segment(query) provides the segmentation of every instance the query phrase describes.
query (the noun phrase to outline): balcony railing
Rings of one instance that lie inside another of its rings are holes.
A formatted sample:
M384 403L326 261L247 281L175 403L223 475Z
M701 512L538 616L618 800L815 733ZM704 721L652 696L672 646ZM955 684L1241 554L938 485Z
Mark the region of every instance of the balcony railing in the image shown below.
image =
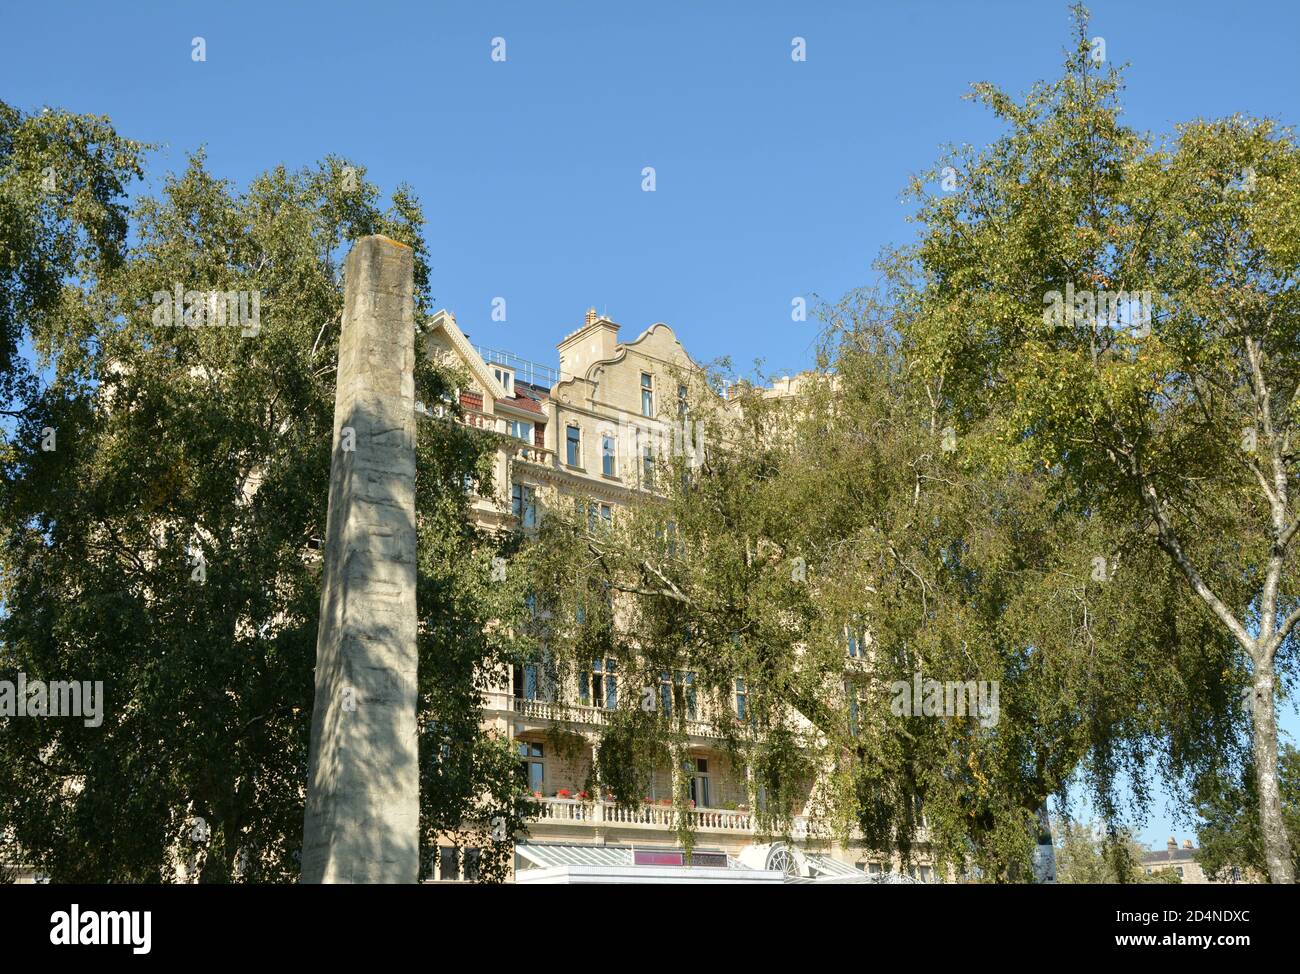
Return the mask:
M516 459L547 466L553 466L553 451L546 448L526 443L521 441L515 452Z
M702 831L750 832L754 830L753 819L750 813L731 810L695 808L683 810L675 807L649 803L631 808L604 801L585 802L573 799L547 798L533 798L539 810L534 820L539 822L600 824L670 830L678 828L679 815L686 814L691 829Z
M624 828L641 828L670 831L678 828L679 816L684 815L691 831L753 834L757 831L755 817L750 811L704 808L689 808L684 810L674 806L647 803L636 807L628 807L605 801L586 801L548 797L531 799L538 810L532 821L556 825L603 825ZM803 840L821 831L816 820L797 815L791 823L790 838Z
M608 724L611 711L601 708L582 705L572 705L546 701L504 697L497 702L509 704L501 708L512 710L522 717L603 726ZM685 731L692 736L718 738L724 735L709 722L698 720L686 720Z
M485 363L505 365L513 370L517 378L534 385L549 389L558 382L573 377L552 367L524 359L510 352L479 345L473 346Z

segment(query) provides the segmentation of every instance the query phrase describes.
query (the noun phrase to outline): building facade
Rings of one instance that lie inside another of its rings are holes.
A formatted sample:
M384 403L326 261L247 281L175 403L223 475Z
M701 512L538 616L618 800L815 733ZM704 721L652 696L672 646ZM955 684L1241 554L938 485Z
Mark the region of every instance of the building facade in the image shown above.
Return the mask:
M1236 884L1262 881L1251 870L1232 867L1219 879L1209 878L1198 861L1198 851L1190 839L1185 839L1180 847L1175 837L1169 836L1165 850L1147 853L1142 856L1142 867L1148 875L1163 871L1173 871L1182 884Z
M616 660L597 660L564 680L548 679L544 664L516 667L485 695L482 718L494 731L513 740L526 784L540 811L517 847L516 873L520 880L636 865L663 865L663 857L682 856L677 815L687 814L696 852L708 861L808 881L848 881L893 875L897 867L868 851L839 844L814 817L797 815L786 841L772 841L759 833L753 810L761 797L721 742L717 720L744 717L745 693L741 683L730 700L698 699L685 673L685 686L663 687L662 707L685 707L687 744L647 782L644 804L631 810L606 800L593 780L602 727L628 687L621 685ZM661 448L671 443L687 453L704 447L686 419L693 397L714 394L670 327L656 323L629 341L620 341L619 325L591 309L582 326L558 342L558 369L531 363L504 352L472 345L449 312L438 312L427 330L431 356L470 375L458 394L465 423L512 437L496 458L494 495L471 500L475 518L487 530L527 530L535 526L543 503L587 505L590 522L610 521L626 506L650 502ZM442 849L436 875L443 880L473 878L475 852ZM934 871L924 860L908 869L916 881L934 881ZM686 791L690 800L684 813L673 806L675 789ZM769 395L790 395L798 381L784 380ZM619 859L600 858L594 850L618 851Z

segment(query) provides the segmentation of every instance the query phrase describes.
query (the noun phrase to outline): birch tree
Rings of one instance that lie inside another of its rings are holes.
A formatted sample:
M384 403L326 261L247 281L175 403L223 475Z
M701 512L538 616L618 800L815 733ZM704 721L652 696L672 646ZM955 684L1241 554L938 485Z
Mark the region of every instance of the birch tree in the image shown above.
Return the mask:
M1188 122L1163 139L1137 132L1120 123L1120 74L1092 57L1086 11L1077 7L1075 41L1060 79L1036 85L1021 102L983 83L970 96L991 109L1007 132L987 148L954 151L912 187L919 202L920 239L894 265L910 291L909 343L958 430L994 414L998 418L981 447L990 462L1053 472L1062 502L1116 526L1126 548L1156 550L1175 568L1187 592L1236 648L1249 672L1240 689L1248 713L1267 871L1273 882L1294 882L1294 865L1279 798L1276 708L1280 685L1294 676L1300 593L1296 591L1297 461L1300 456L1300 157L1292 133L1272 121L1241 116ZM956 174L947 191L938 182L944 168Z

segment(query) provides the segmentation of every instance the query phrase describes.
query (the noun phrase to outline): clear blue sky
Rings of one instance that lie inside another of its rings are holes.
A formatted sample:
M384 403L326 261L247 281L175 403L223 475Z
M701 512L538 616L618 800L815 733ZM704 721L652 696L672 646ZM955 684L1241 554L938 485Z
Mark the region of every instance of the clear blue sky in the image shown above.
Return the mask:
M437 303L452 310L474 340L553 365L555 343L594 303L633 335L657 320L669 323L698 361L729 354L742 372L759 356L774 373L809 366L815 324L790 321L791 298L814 294L831 299L874 278L870 264L881 247L911 237L899 195L910 173L928 167L944 143L985 143L997 134L986 111L960 99L974 81L990 80L1015 93L1057 72L1071 23L1064 0L1025 2L711 2L601 3L576 0L471 3L287 2L228 0L104 3L5 0L0 18L0 97L30 112L47 105L110 116L122 134L164 144L151 163L154 174L182 168L187 153L205 144L212 172L240 183L276 164L304 166L332 152L352 158L386 191L406 180L424 202ZM1300 122L1300 3L1096 0L1091 33L1105 38L1110 60L1131 63L1124 101L1131 125L1164 133L1179 121L1240 111ZM499 295L507 301L507 322L490 321L491 301ZM807 62L790 60L794 36L806 38ZM1142 834L1161 841L1171 827L1157 818ZM641 191L644 166L656 168L657 191ZM505 38L507 61L491 61L492 38ZM195 35L206 39L206 62L190 59Z

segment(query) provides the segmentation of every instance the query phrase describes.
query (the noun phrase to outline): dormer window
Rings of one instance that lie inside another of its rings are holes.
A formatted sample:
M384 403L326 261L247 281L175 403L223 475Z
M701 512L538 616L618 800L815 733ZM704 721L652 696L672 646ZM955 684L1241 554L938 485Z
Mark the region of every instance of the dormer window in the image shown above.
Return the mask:
M507 396L513 397L515 395L514 382L514 374L511 369L501 366L493 366L494 375L497 380L504 388Z

